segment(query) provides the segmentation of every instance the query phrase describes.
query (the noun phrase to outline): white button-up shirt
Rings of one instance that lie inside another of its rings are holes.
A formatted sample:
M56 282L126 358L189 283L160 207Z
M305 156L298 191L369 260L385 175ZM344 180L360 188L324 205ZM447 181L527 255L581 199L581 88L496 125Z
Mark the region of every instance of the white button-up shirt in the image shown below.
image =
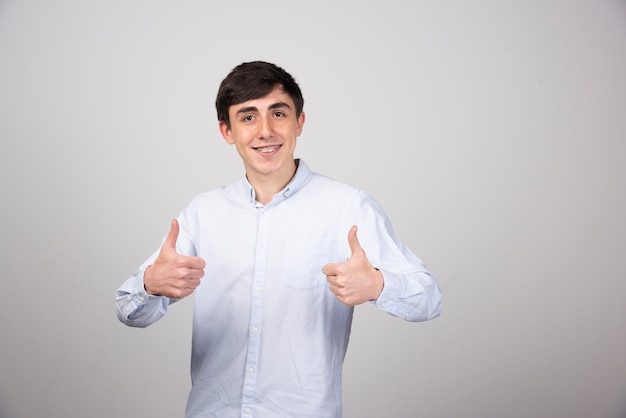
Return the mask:
M254 190L245 178L228 186L198 195L179 215L180 232L176 249L181 254L199 256L206 261L205 276L195 292L191 372L192 386L186 413L186 417L253 418L342 417L341 375L354 309L339 302L329 288L321 267L327 263L345 262L351 253L346 236L351 226L358 225L358 238L369 260L384 275L384 288L375 305L380 309L408 321L424 321L438 316L441 308L441 293L437 283L421 261L395 237L385 214L371 197L359 190L312 172L303 161L299 161L297 172L291 182L264 207L256 201ZM158 255L158 249L116 292L118 318L128 325L144 327L160 319L175 300L147 295L143 285L143 273Z

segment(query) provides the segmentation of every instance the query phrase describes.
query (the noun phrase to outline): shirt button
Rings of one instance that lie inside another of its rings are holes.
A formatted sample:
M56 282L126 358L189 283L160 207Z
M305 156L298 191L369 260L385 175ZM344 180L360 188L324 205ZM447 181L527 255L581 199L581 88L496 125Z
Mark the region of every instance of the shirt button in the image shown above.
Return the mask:
M261 292L262 288L260 286L256 286L255 289L256 292Z
M250 373L254 373L254 368L250 367L251 368L248 368L247 372L248 370L248 373L252 374Z
M250 414L251 411L250 408L246 408L248 407L244 408L243 412L245 413L243 414Z
M382 302L381 305L382 308L386 307L386 303L384 302Z
M253 327L252 330L253 333L257 333L258 332L258 328L257 327Z

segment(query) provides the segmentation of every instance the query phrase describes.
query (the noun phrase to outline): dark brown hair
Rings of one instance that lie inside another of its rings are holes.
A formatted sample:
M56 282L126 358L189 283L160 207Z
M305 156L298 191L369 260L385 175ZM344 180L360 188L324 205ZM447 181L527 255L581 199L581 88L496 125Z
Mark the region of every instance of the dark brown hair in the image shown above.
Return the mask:
M293 100L296 109L296 118L303 112L304 100L300 88L292 76L281 68L271 63L260 61L253 61L240 64L232 70L220 85L216 100L216 107L218 120L226 124L230 129L229 108L234 105L263 97L270 93L276 86L280 86Z

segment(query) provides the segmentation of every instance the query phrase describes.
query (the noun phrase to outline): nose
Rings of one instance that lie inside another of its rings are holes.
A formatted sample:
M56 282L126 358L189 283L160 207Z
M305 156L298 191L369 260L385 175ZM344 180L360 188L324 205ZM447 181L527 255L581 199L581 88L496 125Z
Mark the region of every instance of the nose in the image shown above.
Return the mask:
M257 137L260 139L267 139L273 137L274 133L272 121L267 117L259 117L257 124Z

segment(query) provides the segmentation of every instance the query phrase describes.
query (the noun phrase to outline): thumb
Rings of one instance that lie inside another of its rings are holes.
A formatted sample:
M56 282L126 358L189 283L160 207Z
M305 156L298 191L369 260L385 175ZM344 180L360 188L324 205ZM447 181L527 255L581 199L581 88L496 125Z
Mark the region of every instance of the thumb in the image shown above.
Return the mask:
M167 249L176 252L176 243L179 233L179 225L177 219L172 219L171 223L171 227L169 232L163 244L162 249Z
M364 251L360 245L360 244L357 237L357 229L358 229L357 225L353 225L355 226L352 226L348 234L348 240L351 251L351 255L353 256L358 253L364 253Z

